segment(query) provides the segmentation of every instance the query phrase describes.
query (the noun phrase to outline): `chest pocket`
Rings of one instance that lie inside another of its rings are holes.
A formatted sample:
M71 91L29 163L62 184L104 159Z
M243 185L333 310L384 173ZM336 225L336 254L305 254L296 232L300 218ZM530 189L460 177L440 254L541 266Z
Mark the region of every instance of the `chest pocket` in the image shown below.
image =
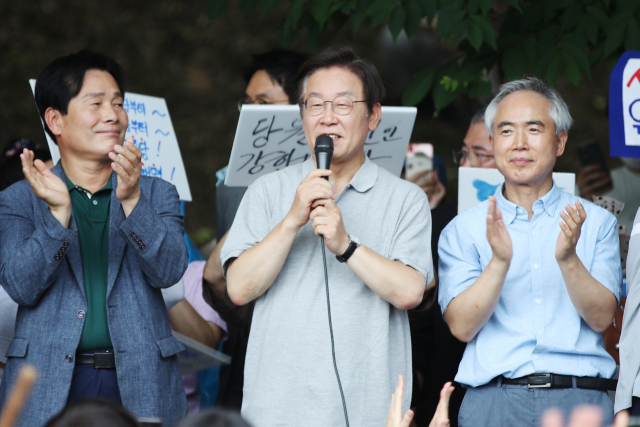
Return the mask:
M9 357L22 358L26 355L29 343L29 339L18 338L14 338L9 348L8 348L6 356Z

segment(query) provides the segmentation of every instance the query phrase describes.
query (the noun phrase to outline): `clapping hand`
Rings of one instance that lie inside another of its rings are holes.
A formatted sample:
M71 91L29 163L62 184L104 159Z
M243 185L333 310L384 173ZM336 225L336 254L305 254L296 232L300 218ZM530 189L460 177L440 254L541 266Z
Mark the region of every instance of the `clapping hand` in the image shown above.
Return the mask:
M392 397L388 416L385 427L409 427L414 416L413 410L407 410L403 417L402 410L404 383L404 379L402 375L400 375L398 381L396 390Z
M576 200L575 204L571 206L567 204L565 208L568 214L561 210L560 215L563 221L559 223L561 230L557 242L555 255L558 262L565 261L575 254L575 249L581 233L581 228L587 216L584 208L580 201Z
M512 246L510 236L504 223L500 209L496 205L496 198L493 196L489 196L489 208L487 218L487 238L492 249L493 253L493 258L504 263L509 264L512 257Z
M46 202L53 216L66 228L69 224L71 213L71 202L69 192L66 184L57 176L51 172L41 160L37 159L34 162L34 152L25 148L20 156L24 175L31 186L36 196Z
M440 393L440 399L433 418L428 427L447 427L450 425L449 414L449 402L451 395L455 388L451 382L447 382L443 387Z
M116 195L122 204L124 212L127 217L136 205L140 196L139 182L141 174L141 168L142 152L135 146L132 137L125 141L124 146L114 145L114 152L108 153L112 161L111 166L118 176L118 183L116 191Z

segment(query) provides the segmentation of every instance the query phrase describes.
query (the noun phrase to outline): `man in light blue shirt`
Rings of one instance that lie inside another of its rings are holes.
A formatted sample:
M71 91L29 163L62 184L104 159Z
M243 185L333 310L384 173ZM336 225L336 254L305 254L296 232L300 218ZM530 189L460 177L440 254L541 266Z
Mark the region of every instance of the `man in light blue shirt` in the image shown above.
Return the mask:
M618 236L615 217L603 209L560 190L551 178L556 160L564 151L572 119L559 93L533 77L504 84L486 110L485 123L490 132L497 167L505 177L505 182L490 199L460 214L442 232L438 245L440 282L439 301L445 318L454 336L468 343L455 380L469 387L459 414L459 426L537 426L543 411L550 407L559 407L568 415L576 404L596 404L603 408L607 425L613 421L613 407L605 391L616 387L611 379L616 367L613 358L606 352L602 332L610 325L617 307L621 289L621 272Z

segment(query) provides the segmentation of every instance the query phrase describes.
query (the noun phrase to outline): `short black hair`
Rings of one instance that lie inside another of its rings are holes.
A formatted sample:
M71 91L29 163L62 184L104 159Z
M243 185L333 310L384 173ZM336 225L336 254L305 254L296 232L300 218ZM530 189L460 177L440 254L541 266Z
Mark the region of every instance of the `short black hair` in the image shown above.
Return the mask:
M215 408L210 408L188 417L181 422L177 427L251 427L249 423L242 418L239 413L227 410Z
M385 94L385 89L380 76L375 66L369 61L359 58L351 48L347 46L334 46L317 54L312 57L301 66L296 79L297 98L298 103L302 105L305 88L309 77L316 72L320 70L335 67L343 68L353 73L358 76L362 84L368 112L371 113L372 109L375 104L380 103Z
M272 79L280 85L288 96L290 104L295 104L295 77L301 65L309 58L310 54L283 49L274 49L268 52L252 55L252 61L244 68L243 73L244 80L248 84L252 77L257 71L262 70L266 71Z
M116 61L105 55L88 50L81 51L64 57L57 58L47 66L37 78L35 90L35 97L38 110L46 131L53 141L57 143L56 139L46 123L44 116L47 109L51 107L66 115L68 110L68 105L71 99L78 95L82 88L85 75L88 70L98 70L105 71L111 74L118 85L120 92L124 97L125 91L125 83L124 70Z
M45 427L110 427L114 426L123 427L141 427L134 415L122 406L104 399L93 398L75 401L67 406L53 418L48 421Z

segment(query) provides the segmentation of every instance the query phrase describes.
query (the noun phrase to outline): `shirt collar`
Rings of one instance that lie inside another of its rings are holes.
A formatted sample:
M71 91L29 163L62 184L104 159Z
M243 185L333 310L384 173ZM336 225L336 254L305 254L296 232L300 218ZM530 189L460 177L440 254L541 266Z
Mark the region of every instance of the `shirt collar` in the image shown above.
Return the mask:
M64 178L66 182L68 190L70 192L75 189L82 191L86 193L91 194L89 191L79 186L76 186L63 172ZM107 183L101 189L96 192L97 193L104 190L111 190L112 188L112 177L110 177Z
M363 193L373 187L377 179L379 166L373 162L365 155L365 161L349 183L346 185L352 187L357 191ZM315 166L311 157L303 164L301 180L305 178L311 170L315 169Z
M551 218L555 217L557 206L560 199L560 190L554 181L552 181L552 189L542 197L534 202L533 205L534 213L541 205L543 210ZM505 224L511 224L514 220L517 214L518 209L525 209L519 206L505 198L503 194L504 184L499 186L494 195L497 201L497 206L500 210Z

